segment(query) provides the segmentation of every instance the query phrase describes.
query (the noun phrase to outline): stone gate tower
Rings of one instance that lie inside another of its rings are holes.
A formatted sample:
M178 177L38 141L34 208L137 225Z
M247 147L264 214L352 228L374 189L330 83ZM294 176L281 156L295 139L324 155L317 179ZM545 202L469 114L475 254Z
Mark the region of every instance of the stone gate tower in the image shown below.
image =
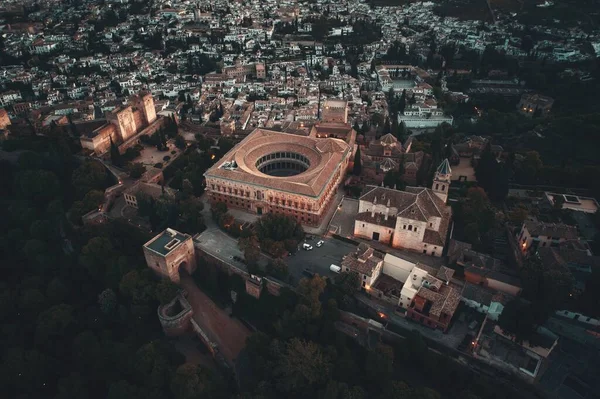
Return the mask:
M195 249L190 235L168 228L153 238L144 245L144 255L148 266L158 274L162 276L170 278L173 282L178 283L180 279L179 272L186 272L191 275L195 270L196 266Z

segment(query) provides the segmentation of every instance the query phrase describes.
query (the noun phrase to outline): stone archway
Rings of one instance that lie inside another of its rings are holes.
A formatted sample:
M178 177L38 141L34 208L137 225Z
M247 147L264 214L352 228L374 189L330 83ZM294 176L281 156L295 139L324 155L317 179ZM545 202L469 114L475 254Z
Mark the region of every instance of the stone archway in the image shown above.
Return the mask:
M182 273L189 275L191 275L190 265L185 260L180 263L179 264L177 269L178 275L182 275Z

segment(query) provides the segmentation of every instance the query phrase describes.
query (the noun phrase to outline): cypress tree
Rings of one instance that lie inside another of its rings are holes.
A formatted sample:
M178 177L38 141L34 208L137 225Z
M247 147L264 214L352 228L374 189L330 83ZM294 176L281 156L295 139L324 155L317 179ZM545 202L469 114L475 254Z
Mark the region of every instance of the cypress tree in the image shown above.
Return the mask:
M475 169L475 172L478 184L487 192L488 192L493 184L494 179L498 168L497 162L494 155L491 150L491 144L488 142L486 146L482 152L478 163Z
M399 100L398 111L402 114L404 113L406 106L406 89L403 89L402 93Z
M112 140L112 136L110 139L110 155L112 164L116 166L122 166L122 158L117 146L116 146Z
M361 174L362 168L361 154L360 149L360 144L357 148L354 159L353 172L354 175L358 176Z
M399 123L397 132L396 136L398 139L399 140L404 142L407 131L406 133L406 126L404 122L403 121Z

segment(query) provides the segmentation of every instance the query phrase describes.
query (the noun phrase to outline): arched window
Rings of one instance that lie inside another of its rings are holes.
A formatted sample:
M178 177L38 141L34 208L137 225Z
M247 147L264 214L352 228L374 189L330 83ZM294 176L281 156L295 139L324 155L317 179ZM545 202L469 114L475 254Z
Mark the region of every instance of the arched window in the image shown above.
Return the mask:
M412 225L409 225L408 228L409 231L412 231Z
M436 183L435 189L438 190L439 188L439 184Z
M441 191L445 191L445 185L442 185Z

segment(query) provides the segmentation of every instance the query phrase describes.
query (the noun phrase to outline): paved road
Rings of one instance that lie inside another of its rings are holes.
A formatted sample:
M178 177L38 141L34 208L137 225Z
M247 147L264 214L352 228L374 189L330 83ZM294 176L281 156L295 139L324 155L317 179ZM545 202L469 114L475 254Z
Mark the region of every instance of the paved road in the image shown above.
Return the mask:
M209 336L212 341L218 344L220 351L230 364L234 364L240 352L245 347L246 339L252 333L238 320L231 317L198 288L192 278L184 273L181 273L181 285L187 292L187 298L194 312L193 318L196 322Z

